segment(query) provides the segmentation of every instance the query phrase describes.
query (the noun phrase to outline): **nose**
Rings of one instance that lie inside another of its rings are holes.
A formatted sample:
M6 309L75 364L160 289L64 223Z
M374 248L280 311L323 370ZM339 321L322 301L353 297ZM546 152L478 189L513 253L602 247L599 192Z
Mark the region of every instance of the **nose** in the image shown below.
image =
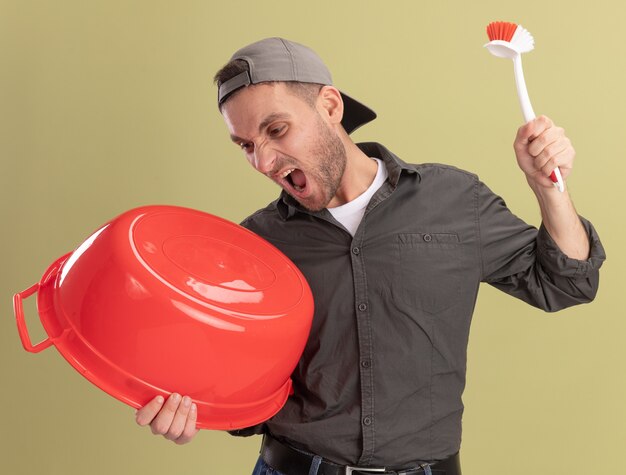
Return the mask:
M262 144L254 148L254 166L260 173L266 174L272 171L274 166L275 160L275 154L263 144Z

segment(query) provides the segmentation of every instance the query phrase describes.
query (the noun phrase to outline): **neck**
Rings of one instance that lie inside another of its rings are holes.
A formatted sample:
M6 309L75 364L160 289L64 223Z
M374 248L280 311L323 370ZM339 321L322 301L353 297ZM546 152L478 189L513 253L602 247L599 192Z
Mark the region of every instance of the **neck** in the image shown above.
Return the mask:
M328 207L336 207L347 203L358 197L367 190L374 180L377 172L377 163L361 151L347 135L342 138L346 152L347 157L345 170L340 184L335 195L328 205Z

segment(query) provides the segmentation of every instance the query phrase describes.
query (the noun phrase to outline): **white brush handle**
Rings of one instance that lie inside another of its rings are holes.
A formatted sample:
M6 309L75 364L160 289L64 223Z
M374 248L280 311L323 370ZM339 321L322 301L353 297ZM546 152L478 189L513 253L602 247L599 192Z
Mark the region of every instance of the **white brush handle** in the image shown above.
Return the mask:
M514 67L514 72L518 96L523 115L526 122L533 120L536 116L533 110L526 87L522 65L521 54L516 54L513 59Z
M534 112L530 101L525 82L522 65L521 54L516 54L513 59L514 67L514 72L518 96L523 115L526 122L533 120L536 116ZM550 176L555 186L562 192L564 191L564 182L560 170L557 166L552 172Z

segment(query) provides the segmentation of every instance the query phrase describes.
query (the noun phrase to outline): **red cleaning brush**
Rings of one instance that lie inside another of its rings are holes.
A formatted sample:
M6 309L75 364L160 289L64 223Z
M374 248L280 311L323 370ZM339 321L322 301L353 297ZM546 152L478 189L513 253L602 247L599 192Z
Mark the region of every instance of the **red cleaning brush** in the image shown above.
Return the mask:
M531 34L524 28L520 25L513 23L499 21L490 23L486 29L490 42L484 45L494 56L512 59L514 64L514 72L519 100L525 120L528 122L532 120L536 117L531 105L524 78L521 58L521 54L530 51L534 48L534 40ZM558 189L562 192L564 191L564 186L562 177L559 169L557 166L551 173L550 178Z

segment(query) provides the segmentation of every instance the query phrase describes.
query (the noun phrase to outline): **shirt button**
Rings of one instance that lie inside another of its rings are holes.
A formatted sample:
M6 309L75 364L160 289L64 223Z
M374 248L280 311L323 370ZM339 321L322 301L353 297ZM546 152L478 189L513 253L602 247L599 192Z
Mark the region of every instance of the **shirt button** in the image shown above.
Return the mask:
M424 241L427 242L431 242L432 240L432 236L429 234L425 234L423 237Z
M372 418L368 416L367 416L363 418L363 424L367 426L371 425L372 423Z
M361 366L364 368L370 368L371 364L371 361L369 360L362 360L361 362Z
M358 255L360 254L360 248L358 247L354 247L352 250L353 254Z
M359 304L358 308L360 311L364 311L367 310L367 304L363 303Z

